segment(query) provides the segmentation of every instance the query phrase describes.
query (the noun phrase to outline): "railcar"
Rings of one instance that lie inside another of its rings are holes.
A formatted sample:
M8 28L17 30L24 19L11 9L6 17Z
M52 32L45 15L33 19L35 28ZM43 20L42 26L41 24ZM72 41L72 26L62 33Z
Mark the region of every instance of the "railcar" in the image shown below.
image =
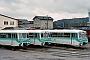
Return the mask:
M39 45L44 46L46 44L50 44L51 42L51 38L49 33L47 32L49 31L41 30L28 30L29 32L30 44L35 45Z
M24 44L30 44L30 39L28 35L29 32L26 30L0 30L0 45L14 46L24 46Z
M82 46L87 44L88 43L88 39L86 35L86 31L80 30L67 30L63 29L61 30L48 30L48 32L50 32L51 39L51 43L54 44L64 44L76 46Z

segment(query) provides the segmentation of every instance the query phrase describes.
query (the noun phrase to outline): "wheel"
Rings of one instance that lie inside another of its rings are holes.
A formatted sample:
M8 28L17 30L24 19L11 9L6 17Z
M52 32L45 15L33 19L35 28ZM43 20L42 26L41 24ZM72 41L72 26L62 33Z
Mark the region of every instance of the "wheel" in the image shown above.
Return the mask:
M41 46L44 46L44 43L42 41Z
M12 46L11 49L12 51L16 51L16 47L14 46Z
M49 43L47 42L45 42L45 45L49 45Z
M80 43L79 46L82 46L83 44L84 43Z

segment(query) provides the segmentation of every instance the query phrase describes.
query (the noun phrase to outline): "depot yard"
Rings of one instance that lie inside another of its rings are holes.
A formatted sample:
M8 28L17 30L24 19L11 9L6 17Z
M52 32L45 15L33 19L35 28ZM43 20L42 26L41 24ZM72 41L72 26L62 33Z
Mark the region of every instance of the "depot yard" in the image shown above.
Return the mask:
M40 47L42 48L38 47L40 48L36 47L30 47L27 49L19 49L15 51L13 51L9 49L2 47L4 48L0 48L0 60L73 60L71 59L76 60L89 60L90 58L90 47L86 48L88 49L79 49L68 47L58 47L54 46L52 47L46 47L48 48ZM90 42L89 45L90 46Z

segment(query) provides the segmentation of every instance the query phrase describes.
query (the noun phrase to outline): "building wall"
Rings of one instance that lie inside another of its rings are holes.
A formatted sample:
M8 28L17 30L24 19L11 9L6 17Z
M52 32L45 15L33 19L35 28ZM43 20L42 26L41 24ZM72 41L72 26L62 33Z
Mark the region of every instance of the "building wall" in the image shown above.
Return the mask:
M37 17L34 21L34 27L37 28L41 26L41 22Z
M7 17L1 16L0 17L0 29L2 29L6 27L18 27L18 21ZM4 21L7 21L8 23L8 25L4 25ZM13 23L14 21L14 25L10 25L11 20Z
M47 29L47 21L45 20L41 20L41 24L40 29Z
M48 20L48 27L49 29L53 28L53 20Z
M34 27L42 29L49 29L53 28L53 20L39 20L37 17L34 21Z
M49 29L53 28L53 21L51 20L41 20L41 29Z

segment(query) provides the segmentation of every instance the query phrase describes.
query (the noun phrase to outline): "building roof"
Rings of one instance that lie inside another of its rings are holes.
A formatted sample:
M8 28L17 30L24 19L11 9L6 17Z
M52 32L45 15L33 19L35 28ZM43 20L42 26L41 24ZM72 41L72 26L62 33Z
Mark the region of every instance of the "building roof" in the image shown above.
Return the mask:
M0 15L1 16L6 17L11 19L18 20L16 19L11 17L1 14Z
M30 21L29 20L30 24L34 24L34 21Z
M37 18L41 20L53 20L53 18L48 16L36 16L32 19L35 20L33 19Z
M26 19L18 19L19 23L19 25L24 24L32 24L34 23L30 23L34 21L29 21Z

